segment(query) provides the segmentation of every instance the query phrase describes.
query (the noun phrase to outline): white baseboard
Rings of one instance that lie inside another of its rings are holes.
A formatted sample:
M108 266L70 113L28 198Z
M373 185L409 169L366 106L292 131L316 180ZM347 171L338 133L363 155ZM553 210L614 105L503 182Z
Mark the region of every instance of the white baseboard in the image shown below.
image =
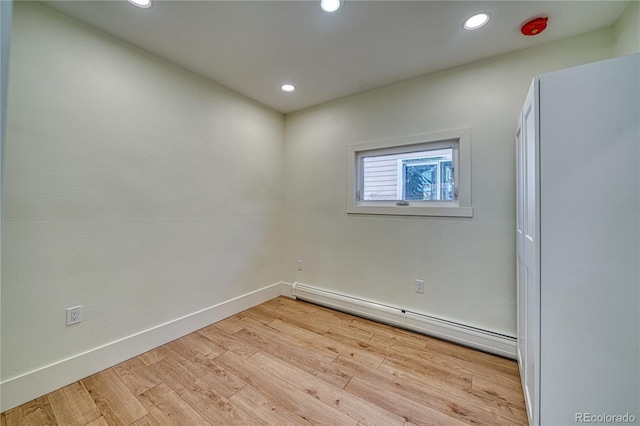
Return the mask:
M281 287L281 295L284 296L291 298L295 298L293 296L293 285L290 283L282 282L280 283Z
M516 338L450 321L410 311L400 308L392 307L313 287L296 282L292 286L291 293L293 298L307 301L330 308L421 333L466 346L516 360Z
M1 402L0 413L105 369L221 320L281 295L291 295L290 286L277 283L207 308L93 349L11 379L1 382Z

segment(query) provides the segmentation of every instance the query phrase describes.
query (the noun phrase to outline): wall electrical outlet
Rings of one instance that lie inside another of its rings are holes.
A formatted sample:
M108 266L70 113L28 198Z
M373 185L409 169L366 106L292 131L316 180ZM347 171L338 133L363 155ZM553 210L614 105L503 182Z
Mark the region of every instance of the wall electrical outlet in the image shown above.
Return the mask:
M82 321L82 306L75 306L77 307L67 308L66 313L67 317L66 324L67 326L79 323Z
M303 260L297 260L297 270L302 271L303 269Z
M415 282L415 292L420 293L424 293L424 282L425 281L416 279Z

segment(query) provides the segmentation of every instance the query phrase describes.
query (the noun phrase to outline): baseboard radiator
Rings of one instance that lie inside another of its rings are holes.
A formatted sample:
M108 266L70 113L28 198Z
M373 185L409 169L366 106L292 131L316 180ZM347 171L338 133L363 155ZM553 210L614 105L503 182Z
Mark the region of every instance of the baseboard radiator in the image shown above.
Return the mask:
M317 288L296 282L292 287L292 297L298 299L336 310L428 335L490 353L513 359L516 359L516 338L509 336L438 318L345 295Z

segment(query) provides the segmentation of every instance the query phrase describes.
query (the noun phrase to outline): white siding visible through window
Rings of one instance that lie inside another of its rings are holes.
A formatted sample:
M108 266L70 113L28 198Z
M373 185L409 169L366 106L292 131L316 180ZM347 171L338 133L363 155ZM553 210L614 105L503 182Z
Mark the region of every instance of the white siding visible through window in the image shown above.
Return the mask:
M395 200L399 199L397 195L398 177L399 173L398 166L398 155L389 155L387 156L368 157L363 159L363 174L364 178L363 189L363 199L368 200Z

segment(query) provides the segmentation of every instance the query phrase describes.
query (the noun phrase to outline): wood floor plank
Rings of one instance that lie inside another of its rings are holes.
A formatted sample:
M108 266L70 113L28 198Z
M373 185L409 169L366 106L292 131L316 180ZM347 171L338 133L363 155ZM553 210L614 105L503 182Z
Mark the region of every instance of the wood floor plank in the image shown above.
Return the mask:
M308 355L314 353L318 351L302 351L292 348L285 347L271 341L267 341L255 331L244 329L234 335L251 342L257 347L260 347L262 351L270 354L298 367L306 372L319 378L340 388L344 388L351 377L344 374L331 367L329 362L323 362L314 357ZM338 356L334 352L330 360L332 361Z
M289 312L296 314L311 315L315 314L321 308L317 305L312 304L304 302L300 303L301 301L281 296L272 299L262 304L264 306L270 306L274 307L279 310Z
M477 406L483 407L496 413L497 416L515 419L514 424L518 424L520 419L527 416L524 413L524 399L521 407L510 406L504 403L498 398L485 398L484 394L476 396L470 387L473 377L468 381L465 379L462 383L454 384L435 378L429 374L426 374L419 368L415 371L411 365L403 365L387 360L380 366L380 370L386 372L395 376L402 380L410 381L448 395L453 399L468 401Z
M291 411L274 400L258 391L249 384L230 398L231 402L235 405L243 409L264 425L298 426L309 425L311 424L295 414Z
M177 340L176 343L181 344L187 345L194 350L206 356L215 357L225 352L226 349L201 334L197 333L191 333ZM193 355L188 358L190 359L193 358Z
M397 342L419 348L424 348L429 338L423 335L410 331L375 322L367 319L361 318L315 305L310 306L317 306L313 315L302 315L288 314L286 310L280 311L280 318L289 322L318 333L323 334L331 330L327 330L329 323L331 328L337 334L341 333L349 337L355 337L362 341L368 341L375 335L377 340L382 340L389 344ZM296 303L304 305L311 305L307 303L299 301L284 301L289 304ZM318 323L322 324L319 328Z
M167 358L172 358L182 363L185 363L200 353L200 352L187 343L181 338L172 341L162 346L159 350L163 356L163 360Z
M280 319L289 323L319 334L324 334L328 333L332 330L337 333L341 333L351 338L367 341L373 336L373 333L352 326L350 322L354 317L335 311L300 301L294 301L288 300L286 304L298 304L303 306L308 305L314 307L313 314L304 314L304 309L300 312L296 312L292 309L279 309L271 308L273 313L278 315L277 319ZM257 307L261 309L268 309L269 304L264 304Z
M239 326L238 321L241 319L240 314L237 314L215 323L217 327L225 331L230 334L240 331L244 327L240 324Z
M338 355L335 351L325 348L319 347L301 337L294 336L287 333L282 333L278 330L248 318L244 318L240 321L244 326L243 330L247 332L240 331L233 335L237 337L249 341L250 344L263 350L267 347L274 347L306 354L306 357L311 357L323 363L331 363Z
M141 361L148 366L153 364L158 361L162 359L166 356L166 353L163 353L161 349L163 348L162 346L151 350L142 354L137 357Z
M271 310L264 312L254 308L249 309L242 312L236 315L241 319L249 319L267 325L272 321L279 317L274 316Z
M524 401L520 389L515 389L510 386L505 386L491 381L485 377L478 377L474 376L472 379L472 389L467 391L481 398L499 401L503 405L515 409L523 410L524 406Z
M296 304L314 306L314 312L312 315L296 312L292 309L276 309L268 304L264 304L257 307L257 309L269 311L279 319L287 323L321 335L328 335L343 336L343 342L350 344L359 343L363 341L366 342L370 340L374 334L372 332L361 327L354 326L354 320L356 317L322 307L299 301L294 301L288 300L287 304ZM426 338L411 332L410 335L411 339L407 338L411 343L420 347L424 347L426 343ZM380 324L376 324L380 327L390 327ZM390 337L396 336L389 331Z
M257 425L258 423L243 410L236 407L226 398L180 363L172 358L166 358L153 366L164 379L164 382L186 402L192 407L205 419L210 423L216 425Z
M373 366L379 366L385 358L382 355L369 352L359 347L343 343L312 332L302 328L297 327L280 320L276 320L269 324L272 327L279 330L299 337L306 340L316 346L328 349L342 355L350 357Z
M350 378L330 367L330 363L339 355L335 352L315 346L304 340L289 336L261 323L245 317L240 322L245 328L233 335L241 339L245 340L264 351L297 366L307 372L339 387L343 388Z
M265 370L330 406L361 422L371 425L396 425L400 426L404 424L404 419L376 405L364 400L319 379L310 374L303 371L264 352L259 352L247 359Z
M127 425L134 422L148 414L147 410L141 404L136 397L127 387L114 370L110 368L82 380L82 382L102 414L111 424L123 424Z
M371 383L381 388L399 395L451 417L469 423L490 424L501 417L505 423L508 418L515 426L523 417L521 412L514 416L510 409L495 409L492 404L487 404L484 399L476 398L470 398L463 390L445 393L443 388L436 389L430 386L401 378L393 374L376 369L372 369L366 366L344 357L340 357L332 364L337 368L341 369L347 373Z
M323 335L339 340L353 342L369 342L374 335L370 332L364 331L348 325L337 324L333 326L326 332Z
M384 353L387 358L401 358L407 362L412 361L420 365L428 365L438 369L450 372L456 372L462 376L481 376L489 378L493 381L498 381L504 385L519 389L521 385L519 380L519 376L515 376L503 370L502 366L497 366L481 363L476 363L470 360L461 358L448 353L443 353L430 347L420 349L410 346L392 344L388 346L383 346L373 338L367 349ZM466 348L469 353L475 350Z
M380 339L384 338L388 340L417 347L425 347L431 338L417 333L370 320L365 318L358 317L343 313L338 313L335 315L340 315L340 321L348 325L353 328L360 329L368 332Z
M385 332L385 333L378 332L373 334L371 341L388 347L391 346L410 347L418 349L424 349L427 345L427 340L424 336L420 336L416 334L408 334L397 331L392 333Z
M227 398L234 394L241 389L246 386L246 383L234 374L226 370L214 359L199 355L184 365L187 369L214 388L221 394Z
M208 422L164 383L161 384L139 395L139 399L160 426L211 426Z
M0 416L0 422L1 426L24 425L29 424L25 422L21 406L3 412ZM31 423L38 425L58 425L54 417L51 422L45 423Z
M217 327L215 324L209 326L197 331L196 333L200 334L221 347L226 351L231 351L245 358L247 358L257 352L259 349L249 344L238 339L234 336Z
M455 387L459 389L471 389L472 374L462 374L457 371L450 371L425 363L421 363L400 353L396 353L391 356L387 356L379 368L384 371L390 372L399 371L403 371L408 373L413 376L421 378L429 383L439 383L444 387Z
M20 411L20 420L14 420L8 424L38 425L49 424L53 425L57 424L55 417L48 398L45 396L35 399L15 409ZM12 423L14 422L20 422L18 423Z
M284 406L298 416L314 424L357 425L357 420L346 415L306 393L302 392L294 386L264 370L260 367L236 354L230 351L216 358L255 388L268 390L269 395L280 404Z
M90 395L80 382L75 382L71 384L55 391L47 395L53 412L58 424L68 426L83 426L97 419L101 414Z
M99 418L92 422L86 425L87 426L110 426L110 425L105 418L106 417L99 417Z
M7 422L13 422L10 424L20 424L17 422L22 421L17 417L22 415L22 411L19 407L15 407L0 414L0 426L7 426Z
M309 321L308 318L309 314L299 313L294 313L271 306L265 305L260 305L254 308L256 312L266 316L270 316L277 320L284 321L287 323L309 331L310 332L320 334L327 332L330 328L326 322L322 321ZM267 324L271 325L273 321Z
M150 413L149 415L148 415L133 423L129 426L161 426Z
M419 348L424 348L429 340L429 337L412 331L406 330L360 317L358 317L326 308L322 308L316 313L319 317L323 317L332 324L336 323L336 326L343 328L349 333L353 332L354 334L358 331L369 334L386 343L395 342Z
M316 305L306 302L298 300L294 300L283 298L285 303L294 304L301 304L315 307L317 309L311 318L319 318L326 321L331 324L347 324L372 333L378 333L382 331L385 331L393 334L394 332L402 330L385 324L373 321L360 317L355 316L339 311Z
M350 346L356 347L363 350L376 354L380 355L385 356L389 349L385 346L378 344L372 343L371 340L366 340L360 339L354 336L350 336L341 330L332 329L327 332L322 333L323 336Z
M160 384L162 380L149 365L144 362L141 357L136 357L115 366L113 368L123 382L134 395L138 395Z
M475 350L469 350L469 348L450 342L444 340L433 338L429 338L427 345L428 349L437 351L443 354L448 354L460 359L466 360L478 365L483 365L512 375L519 378L519 372L517 364L512 360Z
M407 423L418 425L432 425L459 426L468 424L428 407L381 388L372 383L366 381L355 376L349 383L345 389L350 392L378 406L386 409L404 418Z

